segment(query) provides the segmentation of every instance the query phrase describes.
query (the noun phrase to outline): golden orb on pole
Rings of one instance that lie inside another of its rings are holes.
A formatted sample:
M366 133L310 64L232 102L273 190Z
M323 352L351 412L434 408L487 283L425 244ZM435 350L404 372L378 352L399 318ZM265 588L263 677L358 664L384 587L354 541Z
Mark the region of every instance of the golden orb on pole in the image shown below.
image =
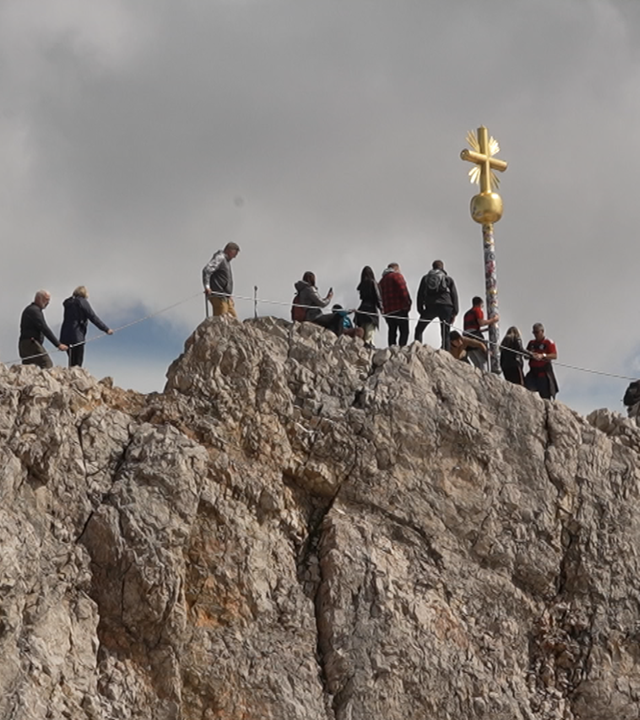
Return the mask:
M472 219L482 225L487 317L494 320L489 327L489 362L492 373L501 373L500 360L498 318L498 297L494 233L494 223L501 219L503 212L503 201L496 191L500 182L496 172L504 172L507 168L507 162L494 157L500 149L496 140L490 136L486 127L482 126L477 129L477 135L472 132L467 133L467 141L471 149L464 149L460 154L461 159L472 164L469 174L471 182L479 185L480 192L471 199L470 208Z
M503 172L507 169L507 162L494 157L499 151L499 145L493 137L489 137L487 127L481 126L477 131L477 136L472 132L467 133L467 140L472 150L464 149L460 154L461 159L474 164L468 175L472 183L478 183L480 187L480 193L472 198L470 208L472 219L481 224L495 223L502 217L503 205L501 197L494 190L499 186L499 180L494 171Z
M484 192L472 197L470 204L470 211L472 219L476 222L482 224L493 223L497 222L501 219L503 212L503 202L501 196L494 192Z

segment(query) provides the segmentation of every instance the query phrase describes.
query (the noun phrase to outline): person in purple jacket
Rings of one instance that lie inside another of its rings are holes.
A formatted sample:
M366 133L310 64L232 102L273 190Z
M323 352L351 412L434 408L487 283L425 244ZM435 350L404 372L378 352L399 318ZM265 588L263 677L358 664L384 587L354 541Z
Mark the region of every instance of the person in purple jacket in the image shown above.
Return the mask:
M85 342L88 323L90 321L100 330L109 335L113 334L113 330L103 323L93 310L88 300L88 292L85 286L79 286L74 290L72 296L63 301L64 313L61 331L61 342L68 346L69 367L77 366L81 367L83 362Z

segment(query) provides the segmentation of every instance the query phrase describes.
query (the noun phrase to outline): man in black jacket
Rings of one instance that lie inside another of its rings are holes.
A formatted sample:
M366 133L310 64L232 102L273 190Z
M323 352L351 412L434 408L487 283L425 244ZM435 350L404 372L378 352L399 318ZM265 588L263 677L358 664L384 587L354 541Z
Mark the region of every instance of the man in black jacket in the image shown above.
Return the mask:
M442 346L443 350L450 350L450 343L449 334L459 310L457 289L453 280L444 269L444 263L440 260L435 260L432 264L432 269L422 278L418 292L418 310L421 316L415 331L415 340L421 343L424 330L435 317L440 318Z
M54 364L43 346L44 336L61 351L65 351L69 348L58 340L49 327L44 317L43 311L48 305L50 301L50 293L45 290L39 290L36 294L34 300L22 313L20 325L19 348L19 354L22 359L22 364L34 364L46 369L51 368Z

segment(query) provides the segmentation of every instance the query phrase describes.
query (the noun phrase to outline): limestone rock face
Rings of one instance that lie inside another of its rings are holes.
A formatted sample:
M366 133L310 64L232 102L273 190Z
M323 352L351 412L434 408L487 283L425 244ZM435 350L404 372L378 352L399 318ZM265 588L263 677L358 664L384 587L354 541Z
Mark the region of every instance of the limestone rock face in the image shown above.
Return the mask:
M82 369L0 368L0 717L12 720L150 718L165 720L363 720L367 719L628 720L640 718L640 523L638 519L640 430L633 421L603 410L584 419L560 403L551 403L424 346L370 352L357 340L339 338L314 326L264 318L244 323L217 317L200 325L169 370L165 393L145 397L98 382Z

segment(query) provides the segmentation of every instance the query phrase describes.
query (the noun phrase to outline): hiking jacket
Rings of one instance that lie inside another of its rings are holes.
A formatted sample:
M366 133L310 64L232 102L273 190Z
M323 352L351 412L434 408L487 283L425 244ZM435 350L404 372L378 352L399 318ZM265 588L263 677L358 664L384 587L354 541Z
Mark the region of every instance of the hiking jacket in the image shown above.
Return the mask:
M320 316L323 313L321 309L327 306L331 300L329 297L323 298L319 295L317 288L303 280L298 280L294 286L298 296L297 304L304 306L314 306L306 308L305 320L310 321Z
M389 314L404 311L409 311L411 307L411 298L403 275L398 271L387 268L384 272L379 284L383 308L385 314Z
M20 333L19 340L25 340L32 339L42 344L45 336L56 348L61 344L49 327L44 317L43 310L33 301L22 313L20 324Z
M525 351L521 339L516 337L504 337L500 346L500 363L502 371L517 367L522 368L523 364Z
M108 326L103 323L93 310L87 298L76 296L72 296L63 301L64 312L63 321L61 329L61 343L68 345L72 345L83 342L85 339L89 320L100 330L105 333L109 331Z
M219 250L213 256L207 265L203 268L202 275L202 279L204 288L223 295L232 295L233 291L233 278L230 263L223 250Z
M442 270L445 273L448 289L440 292L436 295L429 295L427 292L427 275L423 276L418 291L418 311L422 314L430 307L437 305L447 305L453 307L453 315L458 315L459 309L457 288L453 279L447 275L446 271Z

